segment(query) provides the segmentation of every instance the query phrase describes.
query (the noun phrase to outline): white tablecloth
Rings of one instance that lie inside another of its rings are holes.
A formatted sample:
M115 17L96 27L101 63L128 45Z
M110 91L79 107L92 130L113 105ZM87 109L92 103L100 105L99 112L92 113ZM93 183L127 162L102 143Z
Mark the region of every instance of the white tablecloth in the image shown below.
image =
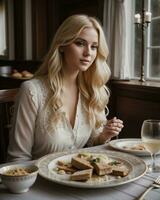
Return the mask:
M136 200L139 195L148 187L159 174L147 174L142 177L136 181L119 186L114 187L110 188L94 189L78 188L74 188L56 184L56 183L47 180L39 176L38 177L35 183L30 189L28 192L21 194L13 194L8 191L3 184L0 184L0 200ZM148 200L160 200L160 189L153 189L153 190L149 192L145 199ZM95 148L106 149L106 145L101 145L103 146L101 146ZM147 162L151 161L149 157L142 158L146 161ZM160 163L160 156L158 159Z

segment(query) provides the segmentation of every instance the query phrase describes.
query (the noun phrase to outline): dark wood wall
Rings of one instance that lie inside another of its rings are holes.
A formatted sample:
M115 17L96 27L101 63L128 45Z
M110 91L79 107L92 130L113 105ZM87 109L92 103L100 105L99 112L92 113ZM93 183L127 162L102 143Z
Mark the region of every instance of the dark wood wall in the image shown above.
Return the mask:
M49 48L53 37L58 27L62 22L64 19L73 14L82 13L97 17L98 18L102 21L103 15L103 0L100 1L96 0L92 0L92 2L89 0L54 0L56 1L48 0L36 0L32 2L33 23L33 58L36 59L41 59L45 55Z
M142 83L138 81L112 81L110 85L111 90L110 113L110 117L116 116L123 120L124 122L124 127L122 132L120 135L121 138L128 138L126 137L132 138L141 137L141 130L142 122L146 119L160 119L160 84L155 82L146 82Z
M31 3L32 11L31 9L32 19L32 41L33 39L32 46L32 60L42 60L44 56L47 52L50 46L53 37L58 27L62 22L65 18L73 14L82 13L98 17L102 22L103 16L103 4L104 0L74 0L32 0ZM13 0L14 8L14 30L15 56L15 60L21 60L25 59L25 30L25 15L25 0Z
M52 40L57 29L64 19L73 14L81 13L86 14L97 17L103 24L103 8L104 0L70 0L35 0L31 1L31 23L32 31L31 35L32 39L32 56L31 60L26 60L26 44L25 37L27 31L25 25L25 9L26 3L25 5L25 0L13 0L11 1L7 0L8 4L12 2L13 8L13 16L14 38L15 39L11 41L15 44L14 45L15 58L12 60L6 59L0 59L0 66L13 66L17 69L21 69L28 70L33 72L36 71L37 67L42 62L44 57L48 51L50 47ZM0 77L0 88L3 89L4 87L9 88L18 84L9 84L13 80L7 81L5 79Z

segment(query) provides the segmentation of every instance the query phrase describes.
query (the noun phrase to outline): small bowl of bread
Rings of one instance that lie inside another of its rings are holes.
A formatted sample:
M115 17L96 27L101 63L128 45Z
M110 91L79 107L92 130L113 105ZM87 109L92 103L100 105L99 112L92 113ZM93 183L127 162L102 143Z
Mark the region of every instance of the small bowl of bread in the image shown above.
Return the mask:
M12 79L13 78L20 79L29 79L33 77L33 74L30 72L26 70L21 71L21 72L15 69L14 68L11 74Z
M29 163L25 163L21 164L20 163L16 164L11 164L0 168L0 176L3 184L7 187L10 192L15 193L22 193L27 192L30 188L35 182L38 174L38 167L34 164Z
M0 66L0 75L1 77L10 78L16 79L23 80L31 79L34 75L34 74L27 70L19 70L15 68L14 68L11 66Z

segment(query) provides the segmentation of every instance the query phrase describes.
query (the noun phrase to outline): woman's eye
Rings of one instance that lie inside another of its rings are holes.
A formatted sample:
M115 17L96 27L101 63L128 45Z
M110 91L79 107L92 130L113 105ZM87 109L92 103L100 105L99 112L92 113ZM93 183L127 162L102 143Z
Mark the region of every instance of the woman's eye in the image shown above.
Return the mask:
M80 47L84 47L89 45L85 42L83 41L75 41L75 44ZM97 50L98 46L96 45L92 45L89 47L93 50Z
M96 45L90 47L93 49L97 49L98 47L99 46L94 46Z
M74 43L78 46L85 46L84 42L78 41L77 41Z

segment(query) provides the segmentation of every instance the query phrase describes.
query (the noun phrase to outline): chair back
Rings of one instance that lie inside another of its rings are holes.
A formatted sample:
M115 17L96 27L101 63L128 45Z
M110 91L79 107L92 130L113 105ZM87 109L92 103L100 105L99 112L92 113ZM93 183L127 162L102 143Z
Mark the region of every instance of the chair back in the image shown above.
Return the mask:
M0 90L0 163L4 163L6 160L7 155L7 151L9 140L9 133L11 126L11 119L13 115L14 109L14 103L16 95L17 94L19 89L17 88L13 88L15 89L8 89Z

